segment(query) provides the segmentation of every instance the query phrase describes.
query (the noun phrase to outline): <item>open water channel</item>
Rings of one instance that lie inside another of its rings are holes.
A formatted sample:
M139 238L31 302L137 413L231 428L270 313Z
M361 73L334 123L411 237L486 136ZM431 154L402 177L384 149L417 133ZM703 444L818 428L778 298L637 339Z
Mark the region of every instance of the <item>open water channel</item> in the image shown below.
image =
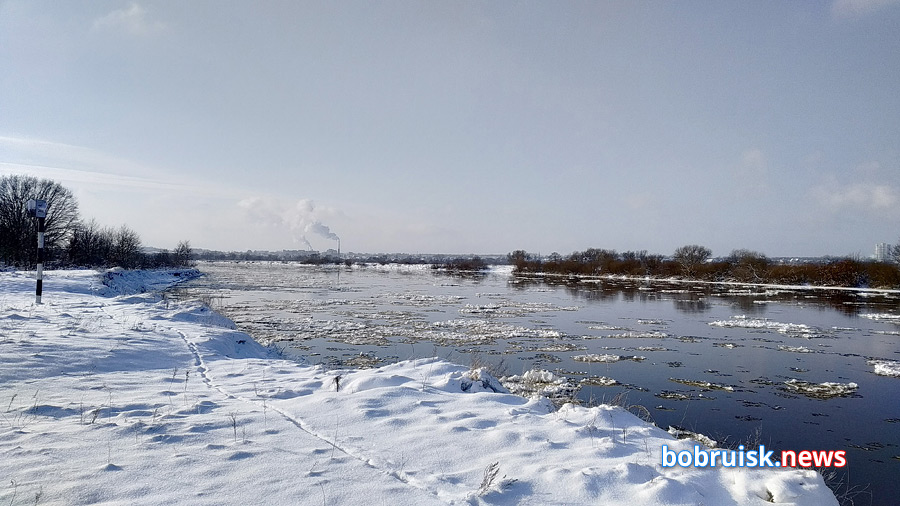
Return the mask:
M260 342L277 346L299 360L336 367L371 367L406 359L439 356L460 364L488 364L499 375L514 376L536 368L567 379L560 390L585 403L618 401L663 428L676 426L709 436L724 446L764 444L772 450L846 450L848 467L826 471L833 490L856 505L899 503L900 491L900 378L875 374L876 364L900 362L900 294L790 289L615 279L583 282L518 278L502 268L480 276L450 275L419 266L311 266L292 263L221 263L201 263L205 276L180 287L178 297L202 297Z

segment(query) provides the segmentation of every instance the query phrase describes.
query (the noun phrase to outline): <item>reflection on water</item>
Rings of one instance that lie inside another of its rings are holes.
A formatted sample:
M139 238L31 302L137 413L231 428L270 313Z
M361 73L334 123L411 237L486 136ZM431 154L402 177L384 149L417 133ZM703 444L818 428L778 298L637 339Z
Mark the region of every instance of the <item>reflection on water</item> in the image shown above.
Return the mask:
M859 315L900 313L898 295L841 291L776 289L734 285L692 284L618 279L578 282L564 278L517 278L504 272L472 276L448 275L412 266L353 267L319 267L282 263L207 263L200 268L209 275L183 288L183 296L216 295L218 309L259 340L285 346L307 361L335 367L369 367L409 358L437 355L459 363L503 363L508 375L520 375L532 369L546 369L579 385L578 399L585 403L627 398L627 404L643 407L660 427L675 425L710 436L729 446L757 440L776 450L847 450L850 472L839 470L835 480L843 480L839 494L851 487L868 488L855 497L855 504L886 504L900 496L900 484L892 478L900 474L900 378L875 375L873 363L900 361L900 320L864 318Z
M708 299L712 297L728 301L735 307L747 313L765 313L764 304L771 302L804 305L824 310L829 308L850 316L870 311L872 307L884 306L895 309L899 303L897 293L883 292L863 292L839 289L772 288L737 284L688 283L675 281L655 280L605 279L582 281L558 277L513 278L509 288L516 290L527 290L542 286L563 287L572 297L593 300L621 299L627 302L657 300L673 300L676 308L687 313L702 313L711 309Z

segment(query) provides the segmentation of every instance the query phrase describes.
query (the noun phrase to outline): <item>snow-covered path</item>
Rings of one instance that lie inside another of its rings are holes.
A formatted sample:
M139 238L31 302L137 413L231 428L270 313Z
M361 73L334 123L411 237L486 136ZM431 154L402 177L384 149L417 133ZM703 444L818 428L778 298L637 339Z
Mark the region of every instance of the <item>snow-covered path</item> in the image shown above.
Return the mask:
M0 504L631 504L837 504L815 471L794 470L662 468L661 445L677 450L693 448L693 442L673 440L666 432L644 423L622 408L566 406L555 411L546 399L529 399L492 391L499 388L490 377L437 359L408 361L373 370L337 372L280 359L201 304L174 304L141 289L164 286L179 279L172 273L114 273L107 288L92 271L47 272L43 305L33 305L33 280L22 273L0 273Z

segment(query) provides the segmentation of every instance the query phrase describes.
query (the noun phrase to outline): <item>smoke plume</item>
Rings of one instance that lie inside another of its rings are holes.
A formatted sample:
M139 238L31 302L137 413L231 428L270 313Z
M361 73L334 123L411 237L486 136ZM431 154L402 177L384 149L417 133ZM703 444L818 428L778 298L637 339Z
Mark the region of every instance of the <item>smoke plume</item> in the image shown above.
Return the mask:
M318 234L328 239L335 240L339 240L339 238L336 234L331 231L329 227L325 225L320 222L314 222L306 227L308 231Z
M251 221L265 226L285 228L291 231L295 241L303 244L310 249L313 249L306 235L314 234L330 240L340 240L338 235L333 232L330 227L322 223L322 218L338 214L334 209L317 207L311 199L301 199L293 205L286 205L280 202L258 198L248 198L239 202L238 206L242 208Z

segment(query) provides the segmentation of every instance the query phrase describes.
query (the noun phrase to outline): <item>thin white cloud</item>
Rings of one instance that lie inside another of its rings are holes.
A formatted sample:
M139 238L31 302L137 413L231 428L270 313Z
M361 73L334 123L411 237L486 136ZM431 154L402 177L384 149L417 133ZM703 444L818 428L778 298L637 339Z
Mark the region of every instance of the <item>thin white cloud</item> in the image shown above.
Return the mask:
M50 166L0 162L0 175L12 175L17 174L49 179L60 182L66 182L117 187L159 190L164 190L168 192L177 191L185 192L194 191L193 187L178 183L169 182L147 178L76 169L70 169Z
M93 149L69 144L26 137L0 136L0 162L18 162L28 165L69 168L103 172L107 171L121 173L143 174L147 172L147 168L133 162Z
M0 136L0 175L18 174L50 179L63 183L72 183L88 186L113 187L184 193L212 196L233 197L237 192L209 182L198 183L183 175L172 176L157 168L90 148L46 140L23 137Z
M816 186L813 190L813 196L824 207L834 212L855 210L880 214L896 214L900 206L900 190L893 186L887 184L869 183L856 183L841 185L832 181L827 184Z
M166 26L161 22L149 19L146 9L136 2L132 2L129 6L121 9L115 10L99 18L95 19L93 26L93 30L109 30L122 31L129 34L137 36L146 36L163 30Z
M832 14L835 18L844 19L861 17L872 14L888 6L893 5L900 4L900 0L834 0L831 7Z

